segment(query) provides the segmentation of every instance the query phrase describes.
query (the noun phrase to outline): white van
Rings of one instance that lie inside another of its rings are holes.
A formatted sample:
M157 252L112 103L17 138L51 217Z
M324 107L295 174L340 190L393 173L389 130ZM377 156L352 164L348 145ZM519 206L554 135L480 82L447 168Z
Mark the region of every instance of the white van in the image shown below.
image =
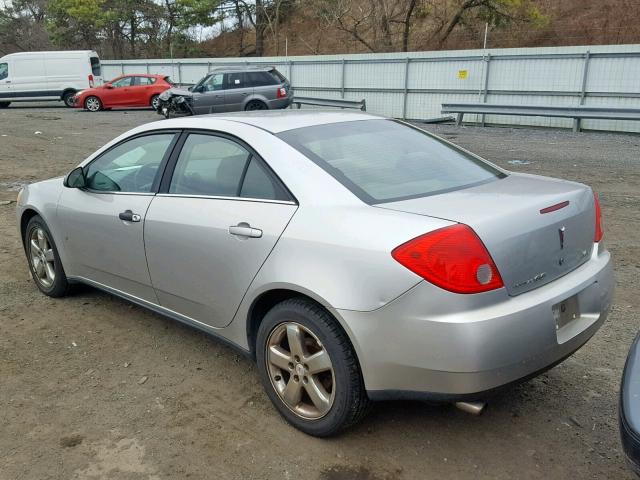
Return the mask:
M79 91L102 84L102 75L99 57L95 51L86 50L84 51L57 51L13 53L0 58L0 108L7 108L11 102L24 101L36 101L51 100L64 101L67 106L72 106L72 97Z

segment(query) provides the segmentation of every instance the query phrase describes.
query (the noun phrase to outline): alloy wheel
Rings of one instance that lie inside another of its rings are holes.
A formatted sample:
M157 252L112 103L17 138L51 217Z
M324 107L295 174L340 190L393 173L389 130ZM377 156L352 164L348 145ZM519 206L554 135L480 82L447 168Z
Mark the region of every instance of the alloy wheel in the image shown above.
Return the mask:
M90 97L85 101L85 105L86 109L92 112L95 112L100 110L101 106L99 99L95 97Z
M45 288L50 288L53 284L55 280L55 255L47 233L40 227L32 229L29 240L29 256L32 269L38 282Z
M159 104L159 98L157 95L153 97L151 101L151 106L153 109L153 110L157 111Z
M283 403L293 412L302 418L314 420L321 418L327 414L333 405L335 394L335 376L333 366L329 354L316 335L307 328L295 322L283 322L276 326L269 336L266 346L265 357L271 383Z

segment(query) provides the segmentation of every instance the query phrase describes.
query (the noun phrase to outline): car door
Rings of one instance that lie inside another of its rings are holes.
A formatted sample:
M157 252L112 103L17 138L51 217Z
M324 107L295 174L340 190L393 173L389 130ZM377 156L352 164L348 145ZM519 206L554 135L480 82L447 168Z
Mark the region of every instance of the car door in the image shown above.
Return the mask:
M151 95L151 89L156 79L143 76L136 76L134 79L134 83L131 88L132 92L131 97L131 103L128 105L135 106L149 106Z
M10 67L9 62L4 62L0 63L0 100L10 101L11 97L11 86Z
M160 176L177 133L165 131L132 137L109 149L83 168L86 181L86 189L65 188L60 198L57 213L64 232L63 241L73 264L72 270L82 277L153 303L158 303L151 284L144 251L143 228L147 211L158 185Z
M193 103L195 114L204 114L224 111L224 76L221 72L211 75L203 82L198 86L193 96Z
M244 109L245 100L252 94L254 89L252 85L248 83L248 76L243 72L225 73L225 111L240 111Z
M104 94L103 104L106 106L118 106L129 105L131 98L134 82L134 77L130 76L126 76L116 79L110 83L110 89L108 86Z
M291 196L260 158L247 146L231 137L209 134L189 133L179 155L174 154L162 182L161 189L150 205L145 222L145 247L151 277L160 305L209 326L222 327L230 323L248 287L269 254L297 208Z

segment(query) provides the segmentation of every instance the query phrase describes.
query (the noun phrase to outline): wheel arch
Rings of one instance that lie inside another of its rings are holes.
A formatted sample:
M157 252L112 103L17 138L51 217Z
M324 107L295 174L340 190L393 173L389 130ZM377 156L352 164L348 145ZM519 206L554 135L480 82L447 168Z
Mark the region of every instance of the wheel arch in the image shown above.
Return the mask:
M257 102L262 103L265 107L265 109L270 109L269 104L265 97L259 95L254 94L245 99L245 101L242 106L243 110L252 102Z
M25 241L26 229L29 222L34 216L40 215L41 214L34 209L29 207L22 212L20 220L20 227L21 239L24 247Z
M297 298L304 299L313 303L323 309L333 317L336 323L345 335L354 351L357 360L360 367L359 352L351 333L338 313L332 308L327 306L327 302L310 292L305 292L294 287L287 286L274 288L261 292L251 303L246 316L246 335L251 357L256 360L256 342L258 329L265 315L277 304L292 298Z
M77 93L78 91L77 89L69 87L68 87L64 89L60 97L61 101L65 96L70 93L73 94Z

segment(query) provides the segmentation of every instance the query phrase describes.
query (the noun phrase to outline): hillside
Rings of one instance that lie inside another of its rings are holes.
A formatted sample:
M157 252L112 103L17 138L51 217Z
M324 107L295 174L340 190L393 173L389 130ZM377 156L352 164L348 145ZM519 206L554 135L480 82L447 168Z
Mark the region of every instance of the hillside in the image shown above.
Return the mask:
M533 2L544 16L544 21L537 23L515 22L500 28L494 27L488 31L488 47L521 47L640 43L640 2L636 0L613 0L605 2L594 0L534 0ZM294 4L292 12L279 24L277 37L272 28L265 31L265 55L298 55L372 52L362 42L355 39L353 35L319 21L302 1ZM434 20L428 17L415 19L408 47L409 51L441 49L463 49L482 48L485 28L484 22L476 19L457 27L442 45L431 38L434 27ZM244 55L251 55L254 45L255 31L247 29L240 31L236 29L224 32L215 38L202 43L199 47L203 55L220 57ZM396 42L394 50L401 50ZM377 33L369 32L369 38Z

